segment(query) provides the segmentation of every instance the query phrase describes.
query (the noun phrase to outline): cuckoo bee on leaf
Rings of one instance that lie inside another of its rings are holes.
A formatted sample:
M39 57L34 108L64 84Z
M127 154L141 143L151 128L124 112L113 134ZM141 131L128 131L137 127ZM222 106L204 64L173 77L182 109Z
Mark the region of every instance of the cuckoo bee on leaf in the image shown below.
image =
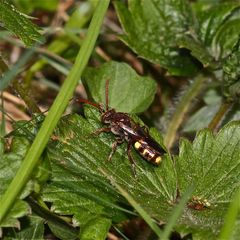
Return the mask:
M94 132L94 135L98 135L104 132L110 132L114 134L116 138L112 146L112 149L108 157L109 162L110 161L117 148L117 146L121 144L125 141L127 141L127 152L128 158L131 164L134 176L136 176L135 161L133 158L131 153L132 147L146 160L151 163L155 165L159 165L162 159L162 155L167 152L149 135L149 134L146 128L141 126L137 123L125 113L117 112L114 108L109 109L108 102L108 86L109 82L106 80L106 108L100 104L93 103L83 99L80 99L79 102L81 102L92 105L98 109L101 115L101 121L105 126L105 127L98 129Z

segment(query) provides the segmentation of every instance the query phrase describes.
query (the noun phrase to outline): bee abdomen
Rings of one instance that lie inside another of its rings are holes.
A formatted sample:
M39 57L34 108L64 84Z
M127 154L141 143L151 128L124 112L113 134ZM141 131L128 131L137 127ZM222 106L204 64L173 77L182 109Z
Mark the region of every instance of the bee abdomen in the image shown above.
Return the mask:
M134 144L135 149L137 150L142 157L153 164L158 165L161 161L161 156L157 153L155 151L151 146L144 144L141 143L141 141L136 141Z

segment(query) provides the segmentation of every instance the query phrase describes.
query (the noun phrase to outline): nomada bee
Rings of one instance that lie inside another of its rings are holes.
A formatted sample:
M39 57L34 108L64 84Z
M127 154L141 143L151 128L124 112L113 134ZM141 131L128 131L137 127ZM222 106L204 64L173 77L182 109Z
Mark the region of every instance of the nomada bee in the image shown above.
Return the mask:
M109 83L110 82L106 81L106 108L105 110L102 104L98 104L82 99L77 101L92 105L98 109L101 115L101 122L106 126L95 131L93 135L98 135L104 132L109 132L113 133L116 137L114 142L112 146L112 149L108 157L108 160L111 161L112 157L116 150L118 145L122 144L125 141L127 141L127 152L128 158L131 164L134 176L136 176L135 160L133 158L131 152L133 146L139 154L146 160L151 163L155 165L159 165L162 159L162 155L167 152L149 135L149 134L146 128L141 126L137 123L125 113L119 112L112 108L109 109L108 102L108 87Z

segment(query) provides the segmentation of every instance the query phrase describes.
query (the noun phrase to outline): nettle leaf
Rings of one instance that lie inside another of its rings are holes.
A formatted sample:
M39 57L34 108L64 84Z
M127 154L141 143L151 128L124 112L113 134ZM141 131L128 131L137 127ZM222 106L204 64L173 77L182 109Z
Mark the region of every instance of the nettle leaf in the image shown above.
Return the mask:
M180 152L179 156L176 160L176 164L178 176L178 180L180 193L183 193L190 183L195 184L195 190L193 196L179 221L179 225L188 226L190 232L198 232L197 235L202 236L198 239L206 239L206 233L210 234L217 235L223 223L224 217L233 196L240 186L239 176L240 172L240 122L232 122L221 129L221 131L215 136L207 129L200 131L192 144L188 141L183 139L180 145Z
M236 3L236 1L226 1L225 3L221 2L214 1L208 2L209 1L204 1L199 3L193 4L193 8L199 22L198 33L199 38L205 45L209 47L209 52L216 60L220 58L228 55L232 48L234 44L237 40L240 33L239 26L240 26L239 3Z
M106 81L109 80L109 87L108 91L109 97L109 106L115 108L117 111L131 113L139 113L145 111L153 101L157 86L156 82L152 79L148 77L142 77L138 75L131 67L124 63L120 63L112 61L102 65L101 67L97 68L89 68L85 71L83 76L85 84L87 88L95 102L100 103L105 103L106 97L106 90L105 92Z
M21 230L19 231L14 230L16 229L9 229L4 235L4 236L3 240L18 239L36 240L37 239L44 239L44 220L41 218L37 216L33 215L29 216L22 219Z
M183 49L179 49L177 43L179 38L180 38L194 26L191 8L189 2L184 0L173 0L169 1L161 0L140 0L133 0L128 2L129 7L127 8L124 4L119 1L115 1L115 7L120 21L125 33L121 38L129 47L141 57L158 64L167 69L170 74L175 75L190 75L194 73L198 70L198 66L193 60L187 51Z
M96 221L95 217L105 217L105 219L111 219L115 222L123 221L125 215L129 213L128 206L126 209L126 202L119 194L109 181L109 175L119 185L130 193L133 197L152 217L165 220L172 208L176 193L176 181L175 172L172 161L167 154L163 157L163 161L160 167L156 167L148 163L134 150L132 152L134 158L137 163L137 177L133 176L131 167L126 152L126 142L118 147L116 153L114 154L111 162L107 161L113 143L115 138L112 134L102 134L98 137L91 135L94 131L102 126L99 121L100 117L98 110L90 106L86 106L85 111L85 118L77 115L70 115L63 118L59 124L54 137L55 141L52 142L48 149L48 154L51 160L53 173L52 174L53 178L49 185L45 188L43 195L45 200L53 202L53 209L62 214L73 214L76 219L80 222L80 229L92 222Z
M26 139L22 138L15 138L12 143L11 150L11 152L3 154L1 157L0 162L0 180L1 184L0 191L0 196L3 195L13 178L20 165L23 158L24 157L29 145L29 143ZM27 203L19 199L17 199L14 205L5 218L1 223L0 227L20 227L20 223L17 219L28 214L29 212L29 208ZM26 187L24 192L22 194L21 198L22 198L29 194L31 187L31 182L29 182L29 183Z
M0 0L0 20L3 26L4 27L13 33L17 36L21 38L24 43L28 46L32 45L35 41L40 41L41 36L38 31L39 31L38 27L35 25L30 21L28 16L18 11L14 6L10 4L5 0Z

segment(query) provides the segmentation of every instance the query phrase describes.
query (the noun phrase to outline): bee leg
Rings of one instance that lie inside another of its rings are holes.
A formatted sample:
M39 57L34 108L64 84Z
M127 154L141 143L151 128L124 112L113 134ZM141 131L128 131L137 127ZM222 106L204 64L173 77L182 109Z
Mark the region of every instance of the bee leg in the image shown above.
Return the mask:
M112 149L109 155L108 160L109 161L113 160L112 159L112 157L116 150L118 145L123 143L124 139L118 138L116 138L116 139L112 145Z
M105 128L100 128L95 131L92 133L91 134L91 135L96 136L97 136L102 133L105 132L111 132L111 128L107 127L103 127Z
M145 132L149 133L149 129L144 125L145 126L141 126L141 127Z
M132 156L131 151L132 145L132 141L129 141L127 147L127 152L128 158L131 164L132 174L133 172L134 177L136 177L136 165L135 161Z

